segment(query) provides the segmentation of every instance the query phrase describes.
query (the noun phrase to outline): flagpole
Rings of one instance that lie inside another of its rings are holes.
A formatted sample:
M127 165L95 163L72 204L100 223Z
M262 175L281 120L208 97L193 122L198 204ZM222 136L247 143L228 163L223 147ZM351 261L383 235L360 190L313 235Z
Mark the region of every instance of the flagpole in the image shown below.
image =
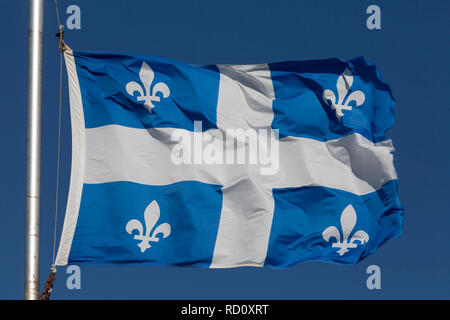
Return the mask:
M41 114L42 92L42 54L43 32L44 0L29 0L29 10L28 69L28 104L27 127L27 163L26 198L26 233L24 295L25 300L37 300L39 297L39 250L40 228L40 184L41 150Z

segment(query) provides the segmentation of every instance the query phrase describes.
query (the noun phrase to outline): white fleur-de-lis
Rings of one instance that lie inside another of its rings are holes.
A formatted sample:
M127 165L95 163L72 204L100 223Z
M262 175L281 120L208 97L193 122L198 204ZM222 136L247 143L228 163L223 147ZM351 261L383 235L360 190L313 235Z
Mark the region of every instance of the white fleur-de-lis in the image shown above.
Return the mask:
M170 94L170 90L166 84L162 82L158 82L151 88L154 78L154 73L150 66L144 62L140 70L139 75L141 82L144 85L142 86L138 83L134 81L128 82L126 86L126 90L129 95L134 96L134 92L138 92L137 101L143 101L146 108L151 113L154 106L153 101L160 102L160 96L156 95L157 92L161 93L163 98L167 98Z
M323 93L323 99L326 104L332 107L335 111L336 115L340 121L343 114L342 110L352 110L352 108L349 104L354 100L356 107L361 106L365 100L365 96L363 92L359 90L358 91L354 91L345 99L353 83L353 75L347 67L343 73L339 76L336 84L336 88L338 93L338 98L337 100L335 94L332 90L326 89Z
M160 217L160 209L158 204L154 199L147 207L144 214L145 228L145 234L142 223L139 220L133 219L128 222L126 226L126 231L131 235L135 229L139 232L134 237L134 239L142 241L138 245L140 248L142 253L151 247L149 241L155 242L159 242L160 238L156 237L158 234L162 234L162 238L167 238L171 233L171 226L167 223L163 223L158 226L151 232L156 224Z
M366 244L369 240L369 236L365 231L361 230L355 232L348 242L348 240L351 233L356 224L357 218L356 213L352 205L350 203L343 211L340 219L342 231L342 242L340 233L335 226L331 226L324 230L322 234L323 238L328 243L332 237L336 239L336 242L331 243L333 248L341 248L337 252L341 256L347 252L349 248L357 248L355 241L359 241L361 245Z

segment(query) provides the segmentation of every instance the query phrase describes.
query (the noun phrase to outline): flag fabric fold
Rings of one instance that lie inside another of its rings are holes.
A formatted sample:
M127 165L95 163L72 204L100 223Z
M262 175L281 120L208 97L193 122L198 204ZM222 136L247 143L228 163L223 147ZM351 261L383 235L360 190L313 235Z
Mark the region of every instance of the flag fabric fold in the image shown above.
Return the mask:
M68 201L56 264L142 264L166 266L199 266L217 268L248 266L286 267L305 261L323 261L353 265L373 252L387 240L400 235L402 230L403 209L398 197L398 181L393 161L394 148L385 133L393 125L395 103L389 86L384 82L375 66L360 57L352 60L333 59L248 65L218 65L196 66L161 58L124 54L94 53L68 50L64 53L68 75L72 132L72 166Z

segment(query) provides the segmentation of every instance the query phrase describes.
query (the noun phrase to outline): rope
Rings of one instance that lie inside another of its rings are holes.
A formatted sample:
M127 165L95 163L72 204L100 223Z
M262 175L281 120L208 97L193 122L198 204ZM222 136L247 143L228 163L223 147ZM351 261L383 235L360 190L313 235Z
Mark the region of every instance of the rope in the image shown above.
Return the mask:
M59 25L59 31L56 35L58 38L59 36L59 51L60 49L61 53L65 53L63 52L68 49L68 46L65 44L64 39L64 33L63 29L64 27L63 25Z
M52 263L54 266L55 262L56 237L57 230L58 210L59 188L60 164L60 156L61 134L61 116L62 94L62 66L63 54L61 50L60 59L59 82L59 96L58 119L58 131L57 154L57 167L56 180L55 203L55 210L54 227L53 248Z
M60 22L57 0L54 0L56 11L56 16L58 24L59 31L56 35L59 39L60 60L59 77L59 95L58 118L58 131L57 154L57 163L55 201L54 231L53 242L53 246L52 263L50 271L49 276L45 283L43 292L40 295L40 300L49 300L51 293L53 289L53 285L55 278L56 269L55 264L56 238L57 229L58 213L59 186L60 166L61 126L61 117L62 95L62 79L63 59L63 55L64 51L68 48L63 40L64 36L63 27Z
M54 0L56 12L56 16L58 25L59 26L61 25L60 21L59 12L57 0Z
M54 284L56 270L55 265L52 265L49 276L45 283L45 287L43 292L40 294L39 299L42 300L49 300L51 294L53 289L53 282Z
M59 48L61 52L64 52L67 48L65 44L63 39L64 37L63 26L60 21L59 13L58 4L57 0L54 0L56 15L59 31L56 35L58 38L59 36Z

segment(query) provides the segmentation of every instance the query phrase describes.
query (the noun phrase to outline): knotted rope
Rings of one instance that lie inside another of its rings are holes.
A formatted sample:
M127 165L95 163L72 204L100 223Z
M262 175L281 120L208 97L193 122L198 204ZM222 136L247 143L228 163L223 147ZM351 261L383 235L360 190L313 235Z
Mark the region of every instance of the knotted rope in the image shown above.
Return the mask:
M59 37L59 51L60 49L61 53L65 53L63 52L68 49L68 48L64 41L64 33L63 29L64 27L63 25L59 25L59 31L56 35L56 37Z
M53 282L54 284L56 270L55 265L52 265L49 276L45 283L45 287L43 292L40 295L39 299L42 300L49 300L51 293L53 289Z

